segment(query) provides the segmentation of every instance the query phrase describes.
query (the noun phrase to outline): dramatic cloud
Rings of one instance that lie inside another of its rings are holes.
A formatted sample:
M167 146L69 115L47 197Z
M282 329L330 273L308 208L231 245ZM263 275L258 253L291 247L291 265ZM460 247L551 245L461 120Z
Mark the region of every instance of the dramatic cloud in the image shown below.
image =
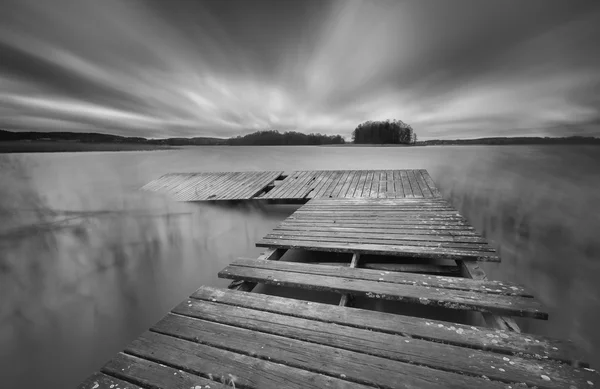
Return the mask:
M477 0L433 1L307 1L267 1L5 0L0 18L0 127L16 130L95 131L146 137L189 136L230 136L268 128L349 135L359 122L371 119L397 118L412 124L422 139L527 135L600 135L600 28L600 9L595 2L523 1L482 2Z

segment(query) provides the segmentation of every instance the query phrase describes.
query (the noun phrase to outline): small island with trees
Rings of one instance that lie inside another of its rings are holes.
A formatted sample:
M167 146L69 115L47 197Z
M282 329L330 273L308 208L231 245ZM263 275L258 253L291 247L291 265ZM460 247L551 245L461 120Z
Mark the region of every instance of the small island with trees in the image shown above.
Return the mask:
M400 120L386 120L384 121L369 121L359 124L352 134L353 143L358 144L416 144L417 140L417 137L411 126Z

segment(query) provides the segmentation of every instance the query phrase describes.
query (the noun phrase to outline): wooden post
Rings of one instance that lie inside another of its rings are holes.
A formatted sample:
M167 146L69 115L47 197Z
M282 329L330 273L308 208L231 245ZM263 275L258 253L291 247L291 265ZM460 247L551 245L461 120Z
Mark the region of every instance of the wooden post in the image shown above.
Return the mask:
M520 333L521 331L517 323L510 317L496 315L486 312L482 312L483 319L489 327L509 331ZM457 263L461 269L463 277L478 280L487 280L487 276L475 261L470 261L456 260Z
M256 259L259 260L278 260L288 251L285 249L279 249L269 248ZM237 280L232 282L228 285L228 289L250 292L256 287L257 283L243 281L241 280Z
M352 295L347 294L343 294L340 301L339 306L346 306L350 304L351 296ZM356 268L360 255L359 253L354 253L352 257L352 259L350 263L350 268Z

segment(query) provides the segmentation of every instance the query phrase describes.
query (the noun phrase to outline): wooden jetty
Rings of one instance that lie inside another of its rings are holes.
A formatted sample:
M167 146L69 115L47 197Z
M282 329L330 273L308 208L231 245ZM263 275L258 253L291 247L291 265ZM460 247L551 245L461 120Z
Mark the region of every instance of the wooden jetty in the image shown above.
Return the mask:
M153 191L166 194L178 201L211 201L256 200L269 203L303 203L314 198L439 198L440 194L426 170L383 170L339 171L326 170L322 171L295 171L285 175L283 171L255 172L216 172L194 173L175 173L167 174L145 185L142 190Z
M256 244L267 249L258 259L236 259L219 273L219 277L233 280L228 289L203 286L81 384L81 389L120 388L384 388L590 388L600 385L599 375L587 365L571 342L521 332L512 317L547 320L549 315L531 291L521 285L489 280L478 266L481 261L501 261L493 247L441 196L425 170L403 171L355 172L327 172L293 173L287 186L278 185L260 197L293 200L312 198ZM460 310L482 315L485 326L456 323L353 307L356 298L396 301L450 311ZM340 294L339 303L334 305L251 292L259 283ZM332 255L347 255L347 263L310 263L286 261L284 255L290 249L328 252ZM250 181L231 183L224 177L220 187L236 189L248 199L255 199L250 194L278 173L268 172L254 174L262 181L257 186ZM186 184L175 180L168 189L175 193ZM212 194L227 198L227 191L205 190L202 195ZM169 177L162 176L153 186L165 185ZM307 177L322 177L319 182L308 185Z

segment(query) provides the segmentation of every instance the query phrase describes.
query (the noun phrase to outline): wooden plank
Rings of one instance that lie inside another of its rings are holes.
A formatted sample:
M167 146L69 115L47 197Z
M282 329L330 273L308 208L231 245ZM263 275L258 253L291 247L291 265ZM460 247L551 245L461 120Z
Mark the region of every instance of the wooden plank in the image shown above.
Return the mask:
M360 180L360 176L361 172L359 170L355 170L352 174L352 179L350 182L350 184L346 190L341 192L344 192L343 195L340 192L340 197L350 198L354 196L354 192L356 192L356 188L358 187L358 181Z
M225 184L228 180L233 174L233 172L229 172L225 173L215 174L213 180L207 183L204 183L200 186L196 186L193 190L189 191L186 195L179 194L177 197L178 200L187 201L198 201L205 200L211 196L220 187Z
M312 171L307 171L302 181L298 182L298 186L292 191L287 194L287 198L303 198L308 192L310 187L316 179L316 172Z
M302 197L305 198L313 198L315 194L322 186L326 179L328 172L324 171L318 171L315 179L308 189L307 193Z
M232 192L236 189L240 187L245 180L247 180L252 176L257 174L250 172L246 173L242 172L233 172L233 174L218 188L216 188L210 196L211 196L210 200L216 200L220 199L223 195L227 195Z
M427 184L429 188L432 193L433 197L441 197L441 193L440 193L431 177L428 172L424 169L420 169L419 171L423 179Z
M500 382L487 381L480 377L473 377L429 368L347 350L251 330L183 316L169 315L153 327L153 331L188 340L193 345L192 341L241 353L250 353L258 358L333 377L339 377L350 382L386 388L480 388L483 384L487 387L504 388ZM285 383L280 387L289 387Z
M477 293L459 290L437 290L428 286L417 286L335 277L307 274L231 265L219 272L219 278L239 279L254 282L313 290L320 290L334 292L342 294L347 293L360 296L442 307L450 309L470 310L533 318L547 320L548 314L543 309L540 303L534 299L517 296L509 296ZM341 270L345 268L336 268Z
M325 171L325 174L322 181L315 190L314 194L311 198L321 198L324 194L331 182L332 178L335 173L334 171Z
M430 198L434 197L432 193L432 192L423 178L420 170L412 170L412 173L415 177L416 181L418 184L424 197L426 198Z
M240 292L202 286L190 298L221 303L236 307L245 307L267 312L281 314L345 326L366 329L372 331L394 334L475 349L492 351L510 356L517 355L528 357L545 356L550 360L571 364L577 361L582 361L582 355L572 342L559 340L532 334L523 334L486 328L389 313L356 308L344 307L267 295ZM583 361L583 366L590 366ZM453 329L449 330L449 324Z
M229 186L225 190L221 190L218 194L213 200L223 200L228 199L243 198L235 195L241 194L248 190L248 186L256 182L265 172L240 172L240 175L233 177L235 181L231 182Z
M340 300L339 306L348 306L351 298L351 295L347 294L343 294ZM351 260L350 265L349 263L349 268L356 268L360 257L360 254L356 253L354 253Z
M351 198L361 197L362 193L365 183L368 172L364 170L360 170L362 171L359 171L359 179L356 186L355 190L352 194Z
M431 276L425 275L373 270L360 268L347 267L339 268L323 265L300 263L283 261L249 260L238 259L232 262L229 266L240 266L270 270L285 271L291 273L299 273L358 280L364 280L397 284L426 286L432 288L469 291L475 293L514 296L533 297L532 293L520 285L506 282L483 280L475 280L467 278L457 277ZM356 262L357 253L351 261Z
M210 173L206 173L201 175L194 181L190 181L186 186L179 189L173 196L176 200L188 198L194 191L199 190L205 186L209 185L219 177L215 174Z
M377 198L378 197L379 189L379 184L381 172L380 170L377 170L373 172L373 179L370 192L368 196L369 197L373 198Z
M356 220L338 220L323 218L296 218L290 217L284 221L295 224L318 225L329 225L360 228L370 226L381 228L416 229L434 229L466 231L474 231L473 227L465 223L449 223L442 220L421 220L417 219L405 220L370 220L366 219Z
M180 339L154 332L147 332L128 346L126 352L142 358L147 358L169 366L199 375L225 381L232 388L231 382L234 378L234 386L244 388L279 389L283 388L302 389L309 383L315 387L324 388L349 388L349 382L340 378L336 378L270 361L257 358L191 341ZM357 384L358 388L368 388ZM251 352L245 347L244 352ZM217 335L215 339L221 338Z
M246 190L243 191L234 195L230 195L229 199L249 199L253 198L265 190L265 188L273 183L282 173L277 171L275 172L267 172L262 174L253 182L247 183L245 186Z
M278 185L273 189L265 195L265 198L285 198L284 194L288 192L293 189L300 177L307 172L303 171L296 171L291 173Z
M460 275L460 268L457 266L437 265L431 264L413 264L409 263L405 264L391 263L363 263L361 268L393 272L403 272L429 274L435 274L454 275L452 276Z
M351 171L343 171L342 175L340 179L337 183L335 187L332 191L331 193L331 197L338 198L341 191L344 186L350 177Z
M414 196L419 198L423 198L424 197L422 192L417 182L414 174L412 170L407 170L406 173L409 181L411 185L412 191Z
M387 198L386 191L387 193L387 182L386 171L380 171L379 178L379 185L377 195L378 198Z
M387 179L386 186L386 198L396 198L396 193L394 185L393 174L394 171L390 170L386 171L386 181Z
M342 178L343 172L339 171L334 171L333 175L331 176L329 184L327 188L323 194L322 198L328 198L330 197L338 182Z
M107 375L103 373L95 373L89 377L83 382L78 386L78 389L111 389L115 388L124 389L143 389L138 386L114 377Z
M418 240L414 240L409 237L381 236L360 234L362 233L313 232L301 231L297 232L291 231L273 231L262 239L273 240L283 240L329 242L342 242L362 244L399 245L412 246L410 247L433 249L437 248L441 249L469 251L488 253L494 253L497 251L492 247L483 243L458 242Z
M515 321L511 317L494 315L489 313L482 313L483 317L486 323L491 327L510 331L521 332L519 327ZM458 266L460 267L464 277L481 281L486 281L487 277L485 273L478 265L463 261L457 261Z
M405 256L415 258L432 258L455 259L478 261L500 262L500 258L492 253L480 251L451 249L430 247L419 247L406 245L350 243L348 242L327 242L303 240L264 239L256 243L256 247L267 247L291 249L303 249L315 251L360 253L361 254L386 255Z
M213 377L213 380L179 369L171 367L145 359L123 353L119 353L116 357L107 363L101 370L105 373L119 377L125 380L138 383L144 387L172 389L208 388L217 389L231 388L231 386L215 381L221 379L221 377Z
M401 172L400 170L400 175L406 199L407 198L414 198L416 197L413 191L412 184L410 181L406 170L402 170Z
M461 239L474 239L471 241L479 241L483 242L488 241L472 230L461 230L437 229L433 228L429 229L416 229L386 228L378 227L375 225L360 225L360 227L352 227L345 223L332 223L328 224L324 223L315 224L305 223L301 223L291 220L280 223L273 231L283 230L300 231L321 231L360 232L366 234L388 234L411 235L429 237L455 237Z
M491 379L509 383L522 383L543 388L561 388L584 383L596 375L543 360L519 357L509 358L502 354L471 349L391 334L350 327L239 307L232 310L231 306L214 302L191 300L191 303L182 303L173 310L176 314L213 323L217 323L321 345L427 367L434 369L478 377L485 376ZM543 379L540 374L531 373L540 369L551 378L549 382ZM298 342L290 344L302 347L306 344ZM447 327L453 327L450 322ZM191 322L197 325L201 323Z
M266 249L256 260L267 260L278 261L288 250L282 249ZM240 280L237 280L232 282L228 285L228 289L236 290L246 292L250 292L256 287L257 283L248 282Z
M279 190L276 197L279 198L291 198L291 194L297 191L300 184L308 177L309 171L298 171L292 173L285 179L284 179L279 187Z

